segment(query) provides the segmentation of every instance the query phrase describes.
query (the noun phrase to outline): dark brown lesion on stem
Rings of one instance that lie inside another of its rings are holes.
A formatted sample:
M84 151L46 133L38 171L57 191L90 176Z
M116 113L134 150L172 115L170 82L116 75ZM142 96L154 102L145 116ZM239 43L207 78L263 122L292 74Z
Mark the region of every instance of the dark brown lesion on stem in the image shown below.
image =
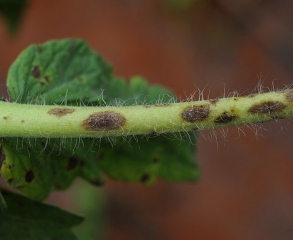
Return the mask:
M249 113L258 114L269 114L279 112L286 108L286 105L281 102L277 101L266 101L261 103L253 105L248 111Z
M109 111L104 111L106 112L101 112L92 114L86 119L82 122L82 127L87 130L96 131L114 130L119 128L125 125L126 121L126 119L120 113Z
M202 105L198 106L189 106L185 108L181 114L182 119L188 122L192 123L198 121L202 121L206 119L209 115L210 111L209 109L209 105Z
M233 115L231 115L227 112L225 112L222 114L213 121L217 124L226 123L233 121L237 119L237 116Z

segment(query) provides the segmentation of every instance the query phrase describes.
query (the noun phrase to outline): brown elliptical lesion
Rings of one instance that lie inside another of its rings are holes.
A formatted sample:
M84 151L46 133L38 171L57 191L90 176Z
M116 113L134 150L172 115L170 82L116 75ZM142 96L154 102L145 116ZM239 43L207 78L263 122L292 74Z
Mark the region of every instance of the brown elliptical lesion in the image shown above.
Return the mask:
M185 107L181 114L182 119L188 122L193 123L197 121L202 121L206 119L209 115L210 111L210 106L207 104L208 105L191 106Z
M257 104L254 105L248 109L248 112L254 114L268 114L277 113L285 109L286 107L287 106L283 103L278 101L264 101L264 102Z
M92 114L82 122L82 126L85 130L96 131L101 131L114 130L119 128L125 125L126 121L125 117L121 114L116 112L110 111L106 111L104 112L100 112Z
M226 112L224 112L218 117L213 121L217 124L226 123L233 121L237 119L237 116L230 114L229 113L225 111Z

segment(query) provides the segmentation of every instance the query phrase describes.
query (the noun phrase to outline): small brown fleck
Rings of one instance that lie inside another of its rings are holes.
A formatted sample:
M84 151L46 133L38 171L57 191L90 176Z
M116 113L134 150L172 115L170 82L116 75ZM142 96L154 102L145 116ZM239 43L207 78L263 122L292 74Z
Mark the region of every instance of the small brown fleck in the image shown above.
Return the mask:
M78 159L74 157L70 157L67 164L66 170L71 171L69 170L73 170L78 164Z
M50 77L49 76L45 76L44 78L47 83L51 82L50 81Z
M289 101L293 101L293 90L289 91L287 94L286 92L286 96L285 94L287 100Z
M159 162L159 160L156 156L155 158L153 158L152 162L155 164Z
M150 105L141 105L146 108L150 108L152 106Z
M149 174L143 174L140 179L140 182L145 183L150 179L150 178Z
M230 115L226 112L223 113L223 114L214 120L214 122L218 124L219 123L227 123L235 120L236 118L237 120L237 116L231 115Z
M181 115L184 120L192 123L196 121L200 121L204 120L208 117L209 113L209 105L203 105L199 106L193 106L191 107L189 106L184 109Z
M209 100L211 104L216 104L219 100L219 98L214 98L216 99L211 99Z
M156 104L153 106L160 107L164 107L172 105L170 104Z
M6 181L10 184L13 182L13 178L11 178Z
M4 116L3 118L4 120L8 120L9 117L8 116Z
M27 171L25 177L25 181L29 183L32 182L35 177L34 172L32 170L28 170L30 171Z
M41 72L38 66L34 66L32 71L31 72L31 76L33 76L35 78L39 78L41 76Z
M109 111L104 111L106 112L101 112L95 113L91 115L86 119L82 122L82 126L87 130L94 131L100 131L117 129L125 124L126 120L120 113L113 112Z
M272 116L272 120L277 120L286 119L286 117L284 116Z
M151 131L149 134L149 137L155 137L161 135L159 133L155 131Z
M258 104L257 104L251 107L248 111L248 112L253 113L259 114L258 113L262 114L267 113L269 114L281 111L287 106L281 102L275 101L269 101L265 102L262 103Z
M45 83L41 81L41 82L38 83L42 86L46 85L45 84Z
M57 117L61 117L66 115L69 114L73 113L75 111L74 109L64 108L52 108L54 109L50 109L48 112L48 114L56 115Z
M21 123L24 123L25 121L26 120L21 120Z

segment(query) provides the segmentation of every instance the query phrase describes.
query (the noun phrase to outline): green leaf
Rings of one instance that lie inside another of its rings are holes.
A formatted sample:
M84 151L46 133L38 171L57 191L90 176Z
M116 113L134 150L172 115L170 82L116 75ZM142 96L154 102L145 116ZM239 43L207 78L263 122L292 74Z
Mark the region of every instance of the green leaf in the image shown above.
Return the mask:
M193 133L185 142L180 138L175 139L171 136L156 136L152 135L129 137L125 139L119 138L97 139L24 139L8 138L2 140L2 147L5 157L1 169L2 176L11 186L18 189L33 199L42 200L54 189L66 189L78 175L97 186L104 185L103 173L113 179L130 182L154 183L158 177L170 181L196 181L200 175L194 156L194 147L190 142L196 143L196 137ZM9 71L7 85L12 100L20 103L55 104L65 104L78 105L82 104L117 105L154 104L174 102L174 95L168 90L159 86L149 86L142 77L134 77L127 81L121 78L113 78L111 67L82 40L68 40L51 41L41 45L34 45L26 49L13 64Z
M107 81L111 80L112 71L111 67L102 59L100 55L91 50L85 42L81 40L68 40L50 41L42 45L33 44L22 52L15 62L10 67L7 80L7 85L11 99L16 102L22 103L47 104L58 104L72 102L76 104L85 101L91 101L92 97L101 102L103 91L107 86Z
M17 31L26 6L27 6L27 1L25 0L0 0L0 13L3 17L4 19L7 23L8 28L8 32L12 35L16 33Z
M17 239L28 240L52 240L56 239L69 240L75 240L77 239L71 231L70 229L83 221L82 217L72 214L55 207L30 200L22 196L3 190L2 193L7 203L7 210L5 213L1 213L0 224L1 240L13 240Z

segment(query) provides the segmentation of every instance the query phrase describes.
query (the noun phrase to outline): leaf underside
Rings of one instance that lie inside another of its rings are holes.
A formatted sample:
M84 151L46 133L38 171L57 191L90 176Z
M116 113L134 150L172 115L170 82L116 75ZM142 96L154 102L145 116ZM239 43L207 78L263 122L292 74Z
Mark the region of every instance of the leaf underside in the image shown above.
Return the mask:
M46 198L53 189L66 189L76 177L81 177L96 185L104 185L104 174L113 179L129 182L140 182L151 185L158 177L170 181L195 181L199 175L198 167L194 158L194 146L190 144L190 139L195 143L197 138L191 134L189 140L175 139L170 136L138 136L132 139L113 138L107 139L93 139L89 138L75 139L50 139L8 138L2 139L2 146L3 158L1 170L2 177L13 187L18 189L31 198L39 200ZM10 68L7 81L7 86L12 101L20 103L72 105L96 105L100 106L121 104L130 105L141 103L148 104L155 104L158 99L165 103L175 96L171 92L159 86L149 86L142 77L134 77L129 80L114 77L111 66L106 62L83 41L66 39L68 40L50 41L41 45L33 45L24 50Z

